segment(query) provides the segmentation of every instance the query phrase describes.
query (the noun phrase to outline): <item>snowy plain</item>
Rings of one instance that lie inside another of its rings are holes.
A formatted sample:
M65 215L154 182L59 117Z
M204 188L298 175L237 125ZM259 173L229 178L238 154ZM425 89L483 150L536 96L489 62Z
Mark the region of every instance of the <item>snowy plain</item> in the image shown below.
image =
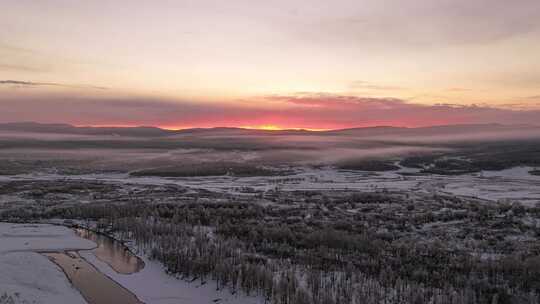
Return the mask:
M96 244L76 236L72 230L61 226L0 223L0 297L5 293L13 298L16 303L86 303L77 290L73 288L61 269L38 252L49 251L80 251L81 255L101 272L132 292L142 301L148 304L168 304L231 303L248 304L263 303L262 298L231 294L228 290L217 291L213 282L209 281L203 285L198 282L189 283L166 274L161 265L142 256L146 266L140 272L128 275L116 273L110 266L96 258L92 251ZM7 176L0 176L0 181L33 180L82 180L145 185L162 185L173 184L195 189L204 189L217 192L251 195L245 188L257 191L342 190L376 191L381 190L415 193L438 193L477 198L489 201L511 201L533 206L540 202L540 176L530 175L531 167L520 167L499 171L483 171L478 173L447 176L419 174L418 170L402 168L396 171L374 172L338 170L328 167L322 168L300 168L290 175L284 176L271 176L245 177L223 176L186 178L144 177L131 177L126 174L99 174L70 176L50 174L38 174Z
M249 194L244 191L247 187L255 191L264 191L343 190L374 191L384 190L393 191L404 191L447 194L470 197L491 201L509 201L518 202L532 206L540 201L540 176L530 175L531 167L519 167L498 171L483 171L478 173L454 175L421 174L418 169L404 168L395 171L377 172L338 170L331 167L314 168L304 167L298 167L293 174L282 176L262 176L246 177L222 176L170 178L171 177L134 177L127 174L94 174L80 175L32 174L5 176L0 176L0 181L31 180L82 180L129 184L152 185L165 185L172 184L195 189L203 189L220 193Z

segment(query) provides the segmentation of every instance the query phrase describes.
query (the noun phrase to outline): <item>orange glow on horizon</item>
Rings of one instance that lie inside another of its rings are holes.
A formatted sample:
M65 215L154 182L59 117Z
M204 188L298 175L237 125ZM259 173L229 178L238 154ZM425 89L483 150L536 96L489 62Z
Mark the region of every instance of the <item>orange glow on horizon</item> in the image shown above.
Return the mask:
M105 128L119 128L142 127L154 127L166 130L181 130L201 128L218 128L221 126L207 126L203 127L197 126L169 126L155 125L125 124L80 124L74 124L75 127L82 127ZM254 130L274 131L293 130L320 131L328 131L334 129L322 128L316 128L294 127L282 127L277 125L269 124L263 124L265 125L249 126L224 126L222 127L238 128Z
M275 125L261 125L263 126L259 126L258 129L265 130L282 130L282 128Z
M261 130L276 131L283 130L283 128L276 125L274 125L268 124L268 125L250 126L243 126L240 128L250 129Z
M331 129L306 128L300 127L283 127L275 125L267 124L269 125L249 126L242 126L239 128L258 130L274 131L293 130L297 130L316 131L327 131Z
M158 126L159 128L167 130L181 130L199 128L218 128L222 127L229 128L237 128L255 130L273 131L294 130L318 131L328 131L334 129L322 128L316 128L294 127L282 127L277 125L269 124L265 124L263 125L259 125L253 126L249 125L237 126L207 126L203 127L197 126Z

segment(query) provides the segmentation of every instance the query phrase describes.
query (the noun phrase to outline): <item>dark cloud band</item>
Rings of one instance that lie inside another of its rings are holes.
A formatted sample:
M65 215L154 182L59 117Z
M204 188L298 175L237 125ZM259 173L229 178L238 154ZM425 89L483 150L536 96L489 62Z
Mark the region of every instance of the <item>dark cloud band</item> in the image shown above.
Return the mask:
M540 117L540 110L504 109L486 106L465 106L444 104L432 105L423 105L411 103L403 100L390 98L367 98L326 94L313 94L309 96L277 96L253 98L258 106L247 106L242 103L207 103L153 99L101 99L54 97L47 98L13 97L0 98L0 122L18 121L63 122L75 124L104 125L140 125L194 127L237 126L254 126L270 124L283 127L298 128L330 129L382 125L405 126L409 127L448 124L491 123L514 124L538 124Z

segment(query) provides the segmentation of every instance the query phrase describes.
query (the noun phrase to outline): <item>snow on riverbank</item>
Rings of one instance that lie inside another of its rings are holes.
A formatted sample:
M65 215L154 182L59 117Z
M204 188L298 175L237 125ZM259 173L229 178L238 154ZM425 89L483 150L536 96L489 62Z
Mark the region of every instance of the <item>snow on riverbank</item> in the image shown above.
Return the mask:
M165 273L163 267L157 262L143 258L145 266L141 271L136 273L127 275L117 273L107 264L97 259L95 255L89 251L80 252L82 257L92 264L99 270L135 294L139 299L147 304L202 304L223 303L246 304L256 304L265 303L262 299L255 297L250 297L239 295L233 295L226 290L216 291L215 283L209 280L206 285L200 286L199 281L191 283L177 279Z
M45 252L68 251L81 250L79 254L100 271L136 295L139 299L147 304L198 304L225 303L254 304L263 303L263 299L232 294L226 290L216 291L215 284L211 281L201 287L199 282L190 283L167 275L159 263L144 258L145 268L138 273L126 275L117 273L107 264L97 259L92 250L97 245L89 240L78 237L72 230L65 227L45 224L22 224L0 223L0 299L5 293L18 303L55 304L61 303L78 304L85 304L86 302L77 290L73 287L60 268L37 252Z
M15 303L25 303L56 304L60 303L81 304L87 303L77 291L73 288L61 269L36 251L54 251L88 249L96 247L93 242L79 238L68 228L50 225L40 225L0 223L0 298L4 293L11 297Z

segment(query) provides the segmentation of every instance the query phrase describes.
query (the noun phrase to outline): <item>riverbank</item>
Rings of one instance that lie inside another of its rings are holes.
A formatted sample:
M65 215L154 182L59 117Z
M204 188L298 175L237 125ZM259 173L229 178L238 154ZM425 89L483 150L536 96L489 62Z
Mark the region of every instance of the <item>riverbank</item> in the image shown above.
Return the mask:
M87 303L78 291L74 289L62 270L39 252L58 252L68 250L91 250L97 246L92 242L78 237L71 230L65 227L50 225L18 224L0 223L0 298L4 293L8 299L10 296L13 301L8 303L27 303L56 304L60 303L81 304Z
M260 304L265 302L259 297L237 294L233 294L226 289L216 290L216 286L215 282L208 280L205 284L201 284L199 280L187 280L175 277L167 274L164 268L159 262L151 260L142 252L138 252L137 257L142 260L144 267L135 272L127 274L120 271L116 271L115 267L111 267L110 261L101 257L96 253L100 251L100 247L91 251L79 251L80 256L94 266L99 271L136 295L138 299L148 304L176 304L180 303L191 304L231 303L240 304ZM83 230L87 233L78 233L78 235L86 237L95 241L99 244L104 244L97 237L99 236L106 237L123 246L133 245L132 241L128 243L123 243L112 235L102 234L96 231L87 229L79 226L78 230ZM136 246L131 246L129 253L137 253ZM123 257L124 263L128 263L133 259ZM117 257L123 254L119 251Z
M103 235L84 234L60 225L40 224L0 223L0 297L12 298L14 304L23 303L52 304L62 303L79 304L137 303L156 304L173 304L184 303L188 304L219 303L258 304L264 302L259 298L232 294L226 290L217 291L214 284L210 281L206 284L185 281L167 274L161 264L140 255L141 261L134 264L134 257L129 255L127 249L116 241ZM129 269L129 265L139 265L135 271L117 271Z

